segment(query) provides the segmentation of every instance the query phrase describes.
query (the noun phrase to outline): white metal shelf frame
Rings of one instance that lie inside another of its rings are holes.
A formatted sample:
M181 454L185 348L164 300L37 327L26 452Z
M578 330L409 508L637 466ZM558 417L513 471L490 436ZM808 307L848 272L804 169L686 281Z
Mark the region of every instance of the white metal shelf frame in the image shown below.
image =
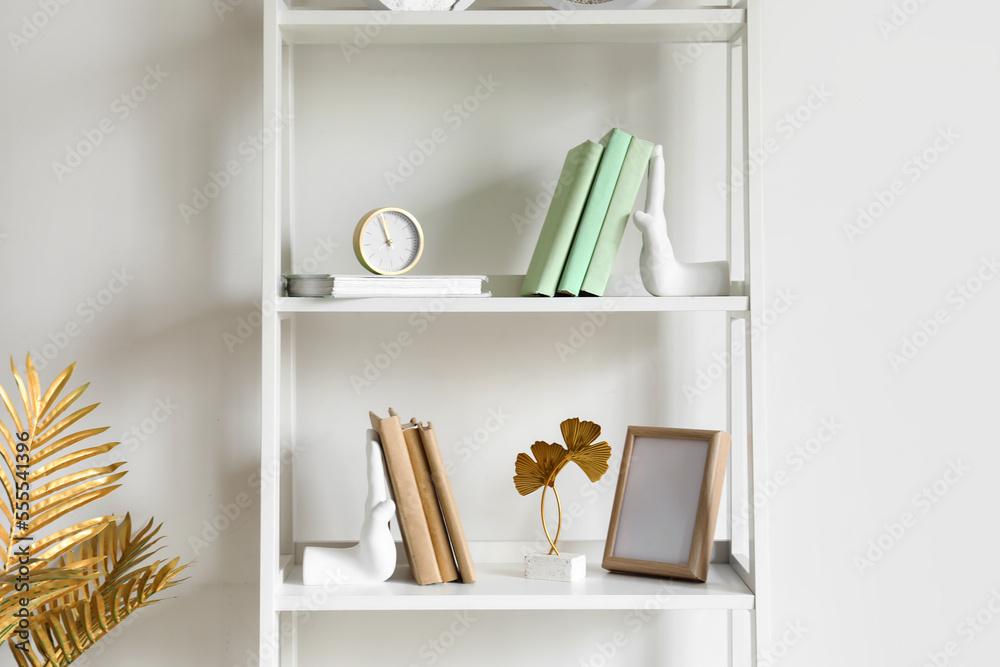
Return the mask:
M760 118L759 0L749 0L721 9L578 12L564 14L558 30L552 30L550 10L486 10L482 11L394 13L386 24L384 12L294 9L283 0L264 0L264 122L294 114L291 91L294 45L350 41L356 28L380 24L379 42L399 44L713 42L729 43L730 54L727 81L729 126L727 245L734 281L734 297L656 299L640 297L612 297L615 309L625 312L719 311L728 313L727 344L743 339L742 382L733 382L737 354L728 366L728 431L743 438L730 463L730 480L736 470L746 478L743 484L731 483L730 511L733 542L728 565L713 565L713 575L731 587L712 601L713 588L688 587L689 594L678 596L677 608L720 608L729 610L730 666L755 667L761 644L768 639L766 515L753 505L754 490L764 482L763 337L750 334L764 300L762 273L762 193L759 179L746 174L747 157L762 141ZM266 315L262 328L261 470L277 470L281 468L282 378L294 372L294 321L298 313L377 312L418 312L425 299L380 299L340 301L291 299L281 296L281 266L290 264L290 229L294 216L290 191L294 179L291 147L294 126L290 123L264 151L262 298ZM259 664L263 667L297 667L296 612L317 609L423 609L580 608L579 599L534 599L530 585L522 596L505 594L494 577L486 576L482 586L461 596L419 593L395 595L348 595L318 608L310 591L296 583L296 566L283 548L280 476L262 490L261 515ZM465 300L449 305L449 312L580 312L594 309L592 299L541 300L503 297ZM598 583L586 595L585 608L628 608L649 593L618 594ZM742 507L749 507L743 545L738 544L736 518ZM733 408L745 405L745 425L732 422ZM292 344L283 346L283 336L292 338ZM741 580L746 592L732 583Z

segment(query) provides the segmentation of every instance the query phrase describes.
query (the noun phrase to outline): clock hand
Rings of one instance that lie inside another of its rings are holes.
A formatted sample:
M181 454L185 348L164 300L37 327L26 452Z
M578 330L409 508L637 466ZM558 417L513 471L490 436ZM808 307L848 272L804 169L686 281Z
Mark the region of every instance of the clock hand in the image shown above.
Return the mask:
M392 241L390 237L384 217L384 214L380 214L379 216L382 227L386 237L388 245L392 246Z

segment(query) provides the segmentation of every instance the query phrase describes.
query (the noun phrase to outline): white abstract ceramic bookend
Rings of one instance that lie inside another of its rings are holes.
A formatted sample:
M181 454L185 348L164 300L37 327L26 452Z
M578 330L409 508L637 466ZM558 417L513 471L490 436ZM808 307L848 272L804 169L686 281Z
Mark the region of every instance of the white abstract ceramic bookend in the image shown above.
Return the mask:
M303 558L303 580L306 585L350 584L366 584L383 582L391 576L396 566L396 546L389 528L389 521L395 510L395 504L389 497L383 464L382 451L377 434L370 428L367 432L367 461L368 493L365 505L365 513L359 544L346 548L306 547Z
M729 295L730 289L729 264L724 261L696 263L685 263L676 259L668 234L664 211L665 185L664 164L662 146L657 144L653 150L647 182L647 197L645 211L635 211L633 218L643 237L643 245L640 256L640 275L646 290L655 296L718 296Z

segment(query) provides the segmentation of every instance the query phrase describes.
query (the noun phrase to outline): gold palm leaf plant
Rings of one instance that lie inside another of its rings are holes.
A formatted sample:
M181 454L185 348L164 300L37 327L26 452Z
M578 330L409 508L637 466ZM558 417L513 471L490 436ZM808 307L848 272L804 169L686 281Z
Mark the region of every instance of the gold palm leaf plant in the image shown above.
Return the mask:
M516 459L514 481L517 491L522 495L527 495L542 487L541 510L542 527L550 546L549 554L559 555L557 544L560 536L562 519L561 502L555 484L556 477L569 462L575 462L593 483L597 481L608 471L611 449L607 441L593 444L601 432L601 427L593 422L572 418L562 422L560 426L566 446L537 440L530 448L534 458L525 453L519 453ZM551 537L545 519L545 495L549 487L553 488L558 510L558 522L555 538Z
M7 391L0 385L0 396L13 427L13 432L0 418L0 482L4 496L0 505L0 561L3 577L0 581L0 641L9 638L19 625L25 609L30 612L67 590L83 585L89 576L88 563L69 568L51 567L61 556L97 534L118 517L107 516L83 521L66 528L45 534L44 529L71 512L113 491L124 472L116 472L122 463L95 467L71 473L57 474L109 451L119 443L112 442L82 449L74 446L105 431L108 427L65 432L95 409L98 403L69 411L87 388L87 383L60 398L73 372L75 364L64 370L43 394L37 373L29 355L24 379L10 360L24 415L23 419Z
M153 548L162 539L156 536L162 524L154 527L152 519L136 534L132 534L131 517L127 515L121 522L108 524L100 533L61 557L59 567L88 569L96 576L61 597L48 600L31 616L29 629L34 643L19 647L11 640L10 647L19 667L62 667L71 663L140 608L158 602L151 597L181 582L176 578L188 565L178 566L179 559L143 564L161 548Z
M90 383L62 395L74 371L75 363L63 370L43 393L31 356L27 356L24 377L10 360L21 409L1 385L0 397L11 427L0 417L0 606L0 641L9 640L12 650L25 654L29 635L39 641L42 625L59 606L85 593L92 598L94 582L104 579L98 589L134 581L124 574L137 563L134 557L122 559L111 556L110 534L114 533L124 554L130 544L130 527L122 532L117 523L118 516L91 518L57 530L52 526L74 511L113 492L126 471L118 471L123 462L80 469L120 444L114 441L94 446L83 446L83 442L106 431L108 427L84 429L70 432L71 428L98 407L97 403L80 408L73 408ZM95 539L109 542L104 549L97 549ZM38 663L55 666L69 663ZM143 587L142 600L148 598ZM109 579L113 570L118 577ZM44 612L45 618L34 615Z

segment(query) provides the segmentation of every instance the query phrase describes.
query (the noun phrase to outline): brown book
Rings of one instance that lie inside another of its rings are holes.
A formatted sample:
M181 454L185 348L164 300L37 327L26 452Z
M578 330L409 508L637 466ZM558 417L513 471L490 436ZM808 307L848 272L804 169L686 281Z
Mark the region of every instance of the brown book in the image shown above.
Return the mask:
M443 582L438 565L419 491L399 418L390 407L390 417L383 419L370 412L371 424L380 436L394 498L398 523L412 574L419 586Z
M402 430L407 447L434 549L437 562L443 582L455 581L459 576L445 524L419 431L415 424L407 424Z
M444 519L445 520L463 584L475 582L475 570L450 483L432 423L428 422L427 425L419 424L421 439Z

